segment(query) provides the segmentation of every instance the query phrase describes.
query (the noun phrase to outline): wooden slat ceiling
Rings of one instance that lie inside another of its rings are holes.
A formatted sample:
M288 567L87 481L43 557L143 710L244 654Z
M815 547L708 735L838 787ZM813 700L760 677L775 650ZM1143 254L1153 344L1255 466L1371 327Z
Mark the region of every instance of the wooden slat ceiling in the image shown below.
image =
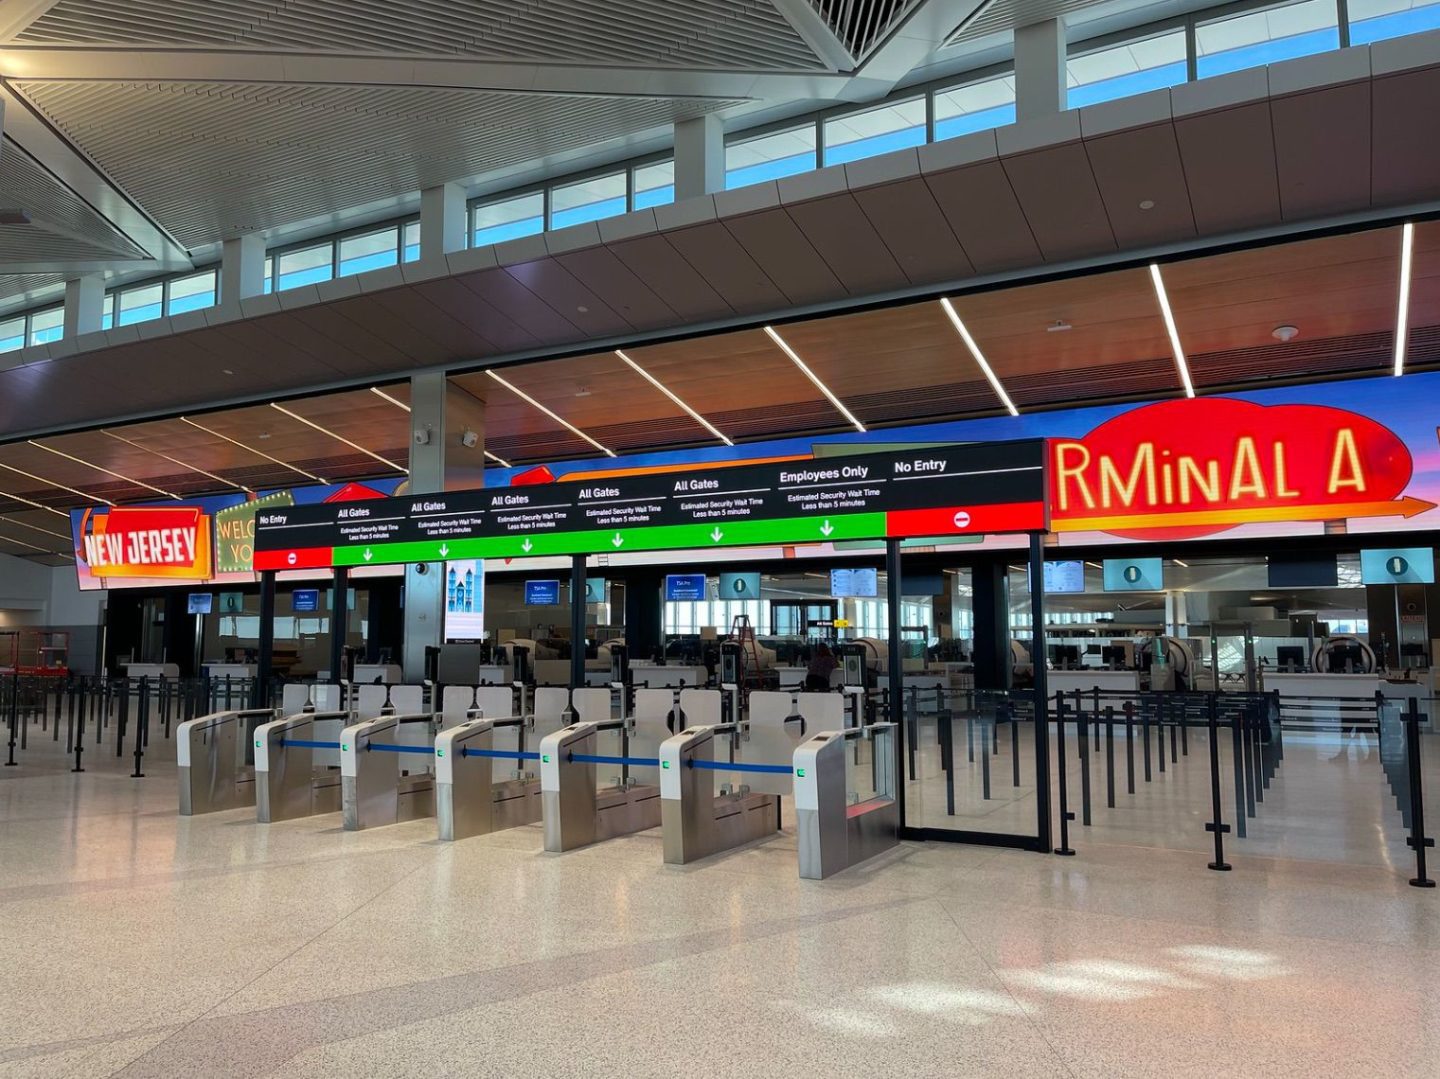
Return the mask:
M1391 227L1168 263L1162 270L1196 385L1201 391L1317 376L1386 374L1392 359L1402 230ZM252 489L305 483L297 468L334 482L396 474L394 469L267 405L190 416L208 432L177 418L41 440L79 462L21 442L0 447L0 551L40 559L43 551L68 552L65 520L10 497L65 509L88 501L63 487L120 503L157 498L134 479L185 497L228 488L199 470ZM1181 387L1147 267L954 297L955 308L1020 409L1177 394ZM776 330L867 427L998 412L999 403L936 300L782 325ZM760 327L633 348L629 356L734 441L848 428L843 418ZM604 352L509 367L499 371L505 379L616 453L714 442L713 436L612 352ZM592 446L480 371L451 376L450 425L485 429L487 450L515 465L597 454ZM286 409L402 466L408 461L409 414L366 388L281 403ZM1411 368L1440 365L1440 221L1417 225L1409 344ZM1300 330L1288 344L1273 337L1275 327L1289 324ZM407 403L408 386L385 386L390 396Z

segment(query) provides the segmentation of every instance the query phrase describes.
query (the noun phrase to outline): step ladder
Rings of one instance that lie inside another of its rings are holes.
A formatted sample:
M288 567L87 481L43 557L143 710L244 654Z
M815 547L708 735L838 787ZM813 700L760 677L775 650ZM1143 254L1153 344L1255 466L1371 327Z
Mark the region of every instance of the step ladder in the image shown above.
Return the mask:
M760 688L762 684L760 669L760 656L753 626L748 615L741 614L734 617L730 637L741 645L740 685L747 694L753 688Z

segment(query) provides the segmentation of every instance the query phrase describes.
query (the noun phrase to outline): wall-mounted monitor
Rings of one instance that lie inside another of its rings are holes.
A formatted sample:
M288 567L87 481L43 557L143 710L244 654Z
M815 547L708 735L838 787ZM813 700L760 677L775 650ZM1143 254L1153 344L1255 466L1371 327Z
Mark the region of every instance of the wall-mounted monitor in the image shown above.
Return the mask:
M873 568L861 568L831 569L831 596L838 598L875 598L878 594L878 571Z
M319 589L297 589L292 592L291 600L293 613L313 613L319 611L320 597Z
M444 637L447 642L477 641L484 639L484 587L483 562L476 560L455 560L446 563L445 590Z
M1361 551L1361 564L1362 584L1389 584L1412 583L1432 584L1436 581L1434 552L1432 548L1369 549Z
M678 575L672 574L665 577L665 601L670 602L679 602L702 601L707 599L706 589L707 579L704 574L688 574Z
M718 598L723 600L750 599L759 599L761 588L761 574L757 572L723 572L719 576Z
M524 582L524 600L526 606L557 606L560 602L560 582L557 578L546 580L528 580Z
M602 604L606 602L606 578L586 576L586 596L585 601L587 605Z
M1048 594L1060 594L1081 593L1085 592L1084 561L1059 560L1044 562L1043 589ZM1030 589L1029 567L1027 565L1027 590Z
M1163 560L1159 558L1135 558L1131 559L1108 559L1103 562L1104 591L1163 591Z
M1311 553L1302 554L1288 553L1268 555L1268 586L1275 589L1288 588L1332 588L1338 585L1338 568L1335 554Z
M212 611L214 596L210 593L190 593L187 599L187 610L190 615L209 615Z

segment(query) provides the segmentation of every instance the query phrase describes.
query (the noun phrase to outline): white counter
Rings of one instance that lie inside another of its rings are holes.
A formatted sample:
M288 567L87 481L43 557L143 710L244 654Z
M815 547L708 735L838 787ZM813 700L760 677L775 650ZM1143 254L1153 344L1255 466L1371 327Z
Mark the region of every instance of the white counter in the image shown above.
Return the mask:
M1048 670L1046 674L1047 692L1052 698L1057 691L1073 694L1077 690L1085 692L1091 691L1098 687L1102 692L1135 693L1140 690L1140 673L1133 670L1111 670L1094 668L1077 670Z
M255 677L257 666L253 664L231 663L207 663L202 666L206 674L213 679L223 679L227 677L234 679L245 679Z
M126 676L133 679L144 677L154 679L163 677L169 679L177 679L179 675L178 665L173 663L133 663L124 665Z
M682 679L687 687L704 687L708 679L708 670L702 666L674 665L663 665L631 662L630 667L632 684L639 685L647 682L651 688L659 688L667 686L678 686Z

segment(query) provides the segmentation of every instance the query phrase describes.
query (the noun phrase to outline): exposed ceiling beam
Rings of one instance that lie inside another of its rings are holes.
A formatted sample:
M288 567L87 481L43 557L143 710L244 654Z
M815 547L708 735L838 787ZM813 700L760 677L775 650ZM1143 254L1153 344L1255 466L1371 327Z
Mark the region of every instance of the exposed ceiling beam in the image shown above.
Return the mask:
M57 4L60 0L7 0L0 4L0 42L9 42Z
M185 249L150 217L112 180L38 115L22 97L14 92L3 77L8 68L0 61L0 101L3 105L5 136L24 148L29 155L155 260L155 267L163 271L189 269L192 264ZM126 268L135 268L139 263L129 261ZM8 54L0 50L0 58ZM6 272L26 272L10 269Z
M855 59L817 10L808 0L773 0L774 6L817 56L832 71L852 71L855 66Z

